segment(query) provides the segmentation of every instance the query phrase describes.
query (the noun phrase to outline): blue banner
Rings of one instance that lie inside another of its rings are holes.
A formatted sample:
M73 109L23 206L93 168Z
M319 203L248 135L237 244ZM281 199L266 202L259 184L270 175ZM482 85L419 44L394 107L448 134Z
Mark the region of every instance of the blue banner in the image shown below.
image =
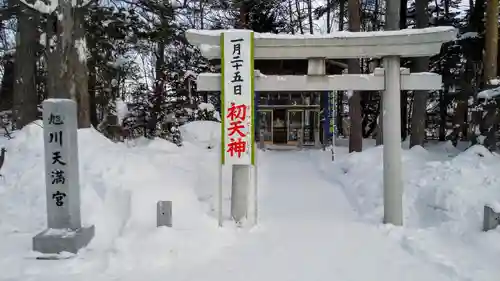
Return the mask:
M321 100L322 106L321 104L322 110L322 114L323 136L322 135L323 140L323 144L326 145L329 141L329 121L330 117L329 108L329 92L322 92L321 95Z
M370 10L374 11L376 7L376 0L363 0L362 2L364 6L367 10Z
M335 119L336 99L335 101L336 92L335 91L329 92L328 102L329 106L329 110L328 111L329 115L328 118L329 130L328 130L330 139L331 138L333 138L335 134Z

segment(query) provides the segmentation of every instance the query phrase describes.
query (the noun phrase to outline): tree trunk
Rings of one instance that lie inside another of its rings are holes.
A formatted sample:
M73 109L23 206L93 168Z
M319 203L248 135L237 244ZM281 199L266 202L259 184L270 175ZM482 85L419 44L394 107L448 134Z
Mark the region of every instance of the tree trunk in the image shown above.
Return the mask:
M326 32L329 33L331 32L331 0L327 0L326 2L327 12L326 10L327 16L327 20L326 18L327 23L325 24L327 24L326 28L327 28Z
M293 12L292 5L291 1L293 0L288 0L288 10L290 19L291 33L294 34L295 34L295 29L293 17Z
M31 122L37 119L38 115L38 108L37 110L38 100L35 77L36 75L36 50L39 36L37 27L38 25L39 17L35 12L19 1L18 28L16 42L17 45L16 49L14 70L15 74L13 105L16 129L20 129Z
M74 10L74 40L72 59L72 66L74 70L75 96L78 106L78 128L87 128L91 127L90 116L90 105L88 87L87 49L84 25L84 17L85 7L76 7ZM81 6L81 0L76 2Z
M485 48L485 53L483 61L484 69L484 82L489 85L491 79L496 79L497 75L497 67L498 45L498 0L487 0L486 23Z
M300 34L304 34L304 32L302 24L302 14L301 12L299 0L295 0L295 2L298 18L297 22L299 26L299 28Z
M362 127L361 100L359 91L353 91L352 95L349 99L349 111L351 126L350 130L349 147L349 152L362 152ZM349 27L350 31L359 32L361 24L360 11L360 4L359 0L349 0L348 3L349 23ZM350 74L360 74L360 67L358 59L350 59L348 62L348 70Z
M244 1L240 1L239 14L238 28L242 29L246 29L248 27L249 15L249 5L248 1L242 0Z
M9 54L3 57L4 62L3 65L4 72L2 78L0 90L0 110L2 111L7 110L11 110L13 106L14 89L15 73L15 63L13 55Z
M484 8L485 4L485 0L476 0L476 1L472 10L471 15L469 19L469 25L472 31L477 31L480 35L484 30L484 26L483 22L485 10Z
M162 40L158 44L158 49L156 54L155 77L155 89L152 112L151 113L152 116L148 123L147 127L148 131L148 136L152 137L156 136L156 128L157 130L163 100L165 84L166 77L164 69L165 65L165 44Z
M50 42L48 42L48 83L49 97L73 99L77 102L78 110L78 128L87 128L91 126L90 118L88 84L87 53L86 42L84 32L84 7L73 7L71 0L60 0L59 5L61 16L53 15L50 16L47 34L52 34L57 40L55 48L50 46ZM82 1L77 1L77 6L81 6ZM52 30L55 25L57 30ZM57 20L57 25L53 24Z
M425 91L418 90L414 92L414 96L411 125L410 147L417 145L423 146L425 138L426 111L428 91ZM428 2L427 0L416 0L416 24L417 28L424 28L428 26L427 6ZM414 59L414 72L424 72L428 71L429 63L429 57L423 57Z
M406 9L404 15L401 11L402 8L407 6L400 7L399 12L389 10L388 8L386 11L386 15L385 30L396 30L400 29L400 21L406 21ZM379 115L378 130L376 142L377 145L383 145L383 107L384 93L382 90L379 106ZM406 105L406 99L402 97L401 101ZM402 117L404 112L402 109ZM396 0L389 0L392 1L398 1Z
M73 8L71 0L62 0L58 3L61 10L62 17L58 17L58 40L59 38L58 47L58 54L60 57L58 72L59 72L59 79L57 83L57 90L56 97L61 98L69 98L76 101L76 89L72 64L71 57L73 54L73 46L75 43L73 39L74 25Z
M50 15L47 17L46 34L46 38L45 46L47 61L47 94L48 98L56 98L61 96L61 93L58 93L58 85L60 84L59 77L59 73L58 68L60 64L61 56L59 53L60 49L58 45L59 41L58 39L59 33L56 27L58 24L56 15Z
M343 31L344 29L345 20L344 22L345 15L345 0L341 0L339 4L339 31Z
M456 95L455 100L456 106L452 122L453 122L453 129L447 137L456 146L459 141L463 140L467 136L463 134L465 126L467 128L467 118L468 98L473 95L474 89L471 80L473 82L476 71L475 65L473 61L469 59L464 61L464 72L459 82L460 92ZM481 120L477 120L476 124L481 124ZM477 115L473 116L476 117Z
M439 127L439 141L445 141L446 139L446 130L448 114L447 113L447 101L446 96L448 95L449 91L449 85L444 84L444 88L440 93L439 98L440 96L439 103L440 124Z
M451 0L444 0L444 11L445 15L444 13L446 19L447 19L449 15L450 1Z
M88 79L88 87L89 101L90 119L91 125L96 129L100 121L99 121L97 113L96 87L97 82L96 63L97 56L98 56L96 44L93 40L87 40L89 44L89 48L91 51L91 57L88 61L89 76Z
M395 23L399 25L399 29L405 29L407 26L406 20L407 20L408 1L408 0L400 0L399 19L398 23ZM389 1L398 1L396 0L386 0L386 2ZM397 30L397 28L393 29L390 30Z
M205 17L204 8L204 0L199 0L200 19L200 29L204 29L204 15Z
M497 78L498 40L498 0L487 0L486 19L485 50L483 59L484 75L484 83L487 88L493 87L492 80ZM484 128L486 131L486 138L484 142L485 146L492 151L496 151L496 135L498 124L498 106L495 98L490 101L488 101L486 106L484 106L486 115L483 119Z
M313 29L313 24L312 7L312 0L308 0L307 2L308 10L309 28L310 34L313 34L314 30Z

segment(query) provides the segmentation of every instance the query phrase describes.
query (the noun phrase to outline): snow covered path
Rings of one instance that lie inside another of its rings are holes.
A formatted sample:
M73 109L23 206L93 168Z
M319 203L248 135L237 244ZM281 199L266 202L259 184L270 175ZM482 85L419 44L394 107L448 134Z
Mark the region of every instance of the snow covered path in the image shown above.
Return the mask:
M305 221L351 219L354 214L341 189L334 187L323 179L320 174L318 169L315 165L319 161L311 161L309 151L304 151L300 152L294 151L271 151L262 155L259 164L259 177L260 209L260 222L266 224L268 221L271 225L275 221L286 221L290 220Z
M259 174L260 178L260 211L259 226L248 233L243 233L240 241L220 254L218 258L210 261L198 268L193 268L188 271L175 271L169 273L171 280L204 280L208 281L225 280L239 281L262 280L296 281L313 280L351 280L355 281L380 280L452 280L429 265L422 263L408 254L393 240L384 235L388 231L373 226L355 222L354 214L340 188L322 180L317 168L305 152L269 152L262 156Z

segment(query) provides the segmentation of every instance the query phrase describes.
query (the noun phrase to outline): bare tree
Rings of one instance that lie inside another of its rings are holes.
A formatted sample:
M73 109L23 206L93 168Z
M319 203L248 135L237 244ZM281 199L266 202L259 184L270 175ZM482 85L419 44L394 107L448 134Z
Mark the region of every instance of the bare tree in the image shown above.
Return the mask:
M498 45L498 0L487 0L486 23L485 50L483 63L484 65L484 79L486 84L490 84L490 80L497 78L497 67Z
M17 4L19 9L18 16L18 24L16 44L16 49L14 71L15 71L13 104L15 123L18 129L37 119L38 115L37 104L38 106L38 99L35 79L36 73L36 55L39 35L37 29L39 18L38 13L20 1Z
M313 34L314 32L313 24L312 7L312 0L307 0L308 17L309 25L309 30L310 34Z
M59 13L63 16L51 15L48 27L48 34L51 34L56 46L48 45L49 51L47 63L48 64L49 96L56 98L67 98L75 100L78 105L78 124L79 128L86 128L91 126L90 119L88 83L87 54L86 39L84 33L84 16L85 8L82 0L78 0L75 8L70 0L61 0L59 3Z
M300 34L304 34L304 32L302 22L302 14L300 4L300 0L295 0L295 3L298 17L297 22L297 23L299 27Z
M331 32L331 1L333 0L327 0L326 5L327 9L326 14L327 12L327 18L326 22L327 26L326 28L327 28L326 32L329 33Z
M199 0L199 5L200 21L200 29L204 29L204 15L205 17L204 8L204 0Z
M360 92L354 91L352 95L349 99L349 113L351 125L350 127L349 150L351 152L362 152L362 122L361 101ZM359 0L349 0L348 3L349 25L349 31L359 32L361 25L360 8L360 4ZM348 70L350 74L360 74L360 67L358 59L350 59L348 62Z
M295 34L294 24L294 20L292 4L292 0L288 0L288 10L290 21L291 33L294 34Z
M410 147L417 145L423 145L425 139L426 117L426 104L427 106L428 91L414 91L414 96L411 125ZM416 0L416 24L417 28L423 28L427 27L429 18L427 12L427 8L428 0ZM414 69L415 72L424 72L428 70L429 64L429 57L423 57L421 58L416 58L414 61L415 64Z

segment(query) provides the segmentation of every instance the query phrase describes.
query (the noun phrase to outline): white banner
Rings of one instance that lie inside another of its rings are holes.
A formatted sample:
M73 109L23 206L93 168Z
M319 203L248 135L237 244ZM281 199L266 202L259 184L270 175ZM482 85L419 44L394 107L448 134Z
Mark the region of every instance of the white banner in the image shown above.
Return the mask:
M253 42L253 32L248 30L234 30L221 33L221 63L222 67L221 72L222 77L221 102L222 124L221 148L222 150L221 161L223 165L232 165L237 164L254 165L254 87Z

